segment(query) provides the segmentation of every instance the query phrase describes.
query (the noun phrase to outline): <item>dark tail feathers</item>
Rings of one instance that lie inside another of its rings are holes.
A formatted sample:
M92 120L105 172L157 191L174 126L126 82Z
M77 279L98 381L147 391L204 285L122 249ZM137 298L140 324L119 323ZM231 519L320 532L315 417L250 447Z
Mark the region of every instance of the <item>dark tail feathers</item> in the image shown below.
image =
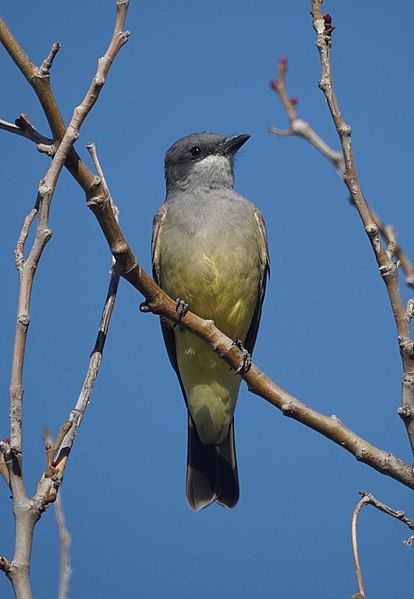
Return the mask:
M202 444L191 416L189 414L188 425L188 446L186 492L187 500L192 510L199 510L215 502L230 508L236 506L239 496L239 488L234 436L234 420L230 426L226 440L219 446Z

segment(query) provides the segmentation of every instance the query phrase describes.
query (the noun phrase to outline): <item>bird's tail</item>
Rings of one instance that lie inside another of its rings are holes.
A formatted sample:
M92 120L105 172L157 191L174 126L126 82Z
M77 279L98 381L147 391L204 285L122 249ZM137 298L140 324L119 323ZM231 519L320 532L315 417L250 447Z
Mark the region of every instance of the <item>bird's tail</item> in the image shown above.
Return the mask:
M215 502L227 507L235 507L239 497L239 488L234 436L234 420L230 425L228 434L224 442L220 445L206 445L202 444L191 416L189 414L188 423L188 445L186 491L187 500L192 510L199 510Z

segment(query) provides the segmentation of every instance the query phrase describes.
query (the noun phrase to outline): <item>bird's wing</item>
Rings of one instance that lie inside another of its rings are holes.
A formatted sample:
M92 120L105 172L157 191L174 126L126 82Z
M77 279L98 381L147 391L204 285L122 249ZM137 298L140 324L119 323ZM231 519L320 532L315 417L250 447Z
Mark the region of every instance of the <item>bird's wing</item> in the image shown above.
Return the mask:
M156 283L161 286L162 285L161 276L161 261L160 250L158 240L163 221L167 212L167 204L163 203L155 215L153 220L152 241L152 256L153 276ZM171 364L177 375L185 398L185 394L179 372L176 353L175 335L171 325L167 324L163 318L160 318L161 324L162 332L167 351Z
M154 217L153 220L152 239L151 243L153 276L158 285L160 285L160 271L161 267L160 260L159 246L158 242L160 229L167 212L167 204L164 202L160 207Z
M268 247L267 235L264 221L259 209L255 205L254 213L260 233L261 248L260 255L260 265L261 275L259 280L259 284L255 309L249 329L245 339L244 346L249 353L252 354L256 339L261 316L263 302L265 294L267 279L270 272L270 263Z

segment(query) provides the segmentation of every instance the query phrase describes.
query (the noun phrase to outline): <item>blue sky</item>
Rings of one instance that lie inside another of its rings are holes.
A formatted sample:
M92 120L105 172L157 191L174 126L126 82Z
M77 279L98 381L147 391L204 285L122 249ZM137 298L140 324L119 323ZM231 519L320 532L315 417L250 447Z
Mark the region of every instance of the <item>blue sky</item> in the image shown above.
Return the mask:
M226 134L251 133L236 163L236 189L259 205L267 222L272 269L254 360L284 388L323 413L334 414L370 442L408 461L411 455L403 426L396 412L400 399L401 369L392 316L385 290L356 212L348 205L345 187L331 166L303 140L271 136L267 126L285 127L285 117L268 84L280 55L289 56L288 92L299 97L298 116L310 122L328 143L339 146L318 82L320 67L307 3L263 0L258 3L212 0L200 3L132 2L126 24L132 36L116 60L100 98L83 129L76 148L88 162L85 144L94 140L127 237L145 269L149 270L152 216L164 198L163 155L177 138L200 129ZM185 503L186 416L180 390L166 356L156 316L139 314L140 296L125 282L121 284L101 372L68 466L62 491L66 516L73 537L71 597L232 598L269 597L346 598L356 591L350 536L351 515L361 488L414 517L411 491L379 475L318 434L290 420L242 386L236 414L236 436L242 498L234 511L215 507L193 514ZM35 279L25 376L25 473L31 493L45 463L40 433L45 425L56 431L70 413L82 383L106 291L110 257L102 235L76 184L63 172L54 198L50 222L54 232ZM413 86L412 41L413 4L401 3L397 15L390 15L389 3L366 0L357 4L324 2L336 25L332 65L343 116L353 126L353 142L362 186L367 198L386 221L395 224L408 255L414 256L412 237L412 124L409 109ZM34 62L41 63L54 40L63 44L53 67L53 87L66 120L83 97L113 29L113 2L41 2L5 6L2 14ZM0 314L2 335L0 437L7 436L9 378L17 289L13 250L21 223L33 204L38 182L47 168L47 159L25 140L0 132L2 219ZM414 555L401 543L410 530L367 507L360 520L360 543L367 595L378 599L406 597ZM48 599L56 596L58 564L56 526L51 508L36 527L32 573L34 596ZM35 95L4 51L0 51L3 92L0 98L0 117L11 121L24 111L41 132L49 133ZM13 536L11 504L7 487L0 488L1 529L0 553L11 557ZM0 596L11 596L10 583L0 576ZM411 293L403 287L405 301Z

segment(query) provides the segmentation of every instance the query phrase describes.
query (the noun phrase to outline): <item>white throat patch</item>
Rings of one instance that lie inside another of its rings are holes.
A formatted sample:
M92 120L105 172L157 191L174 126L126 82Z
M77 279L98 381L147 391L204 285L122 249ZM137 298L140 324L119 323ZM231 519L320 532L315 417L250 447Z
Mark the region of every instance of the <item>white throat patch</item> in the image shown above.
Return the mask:
M210 155L193 164L191 171L191 176L196 177L199 182L208 186L223 185L231 185L233 181L233 174L230 160L228 157L220 155Z

